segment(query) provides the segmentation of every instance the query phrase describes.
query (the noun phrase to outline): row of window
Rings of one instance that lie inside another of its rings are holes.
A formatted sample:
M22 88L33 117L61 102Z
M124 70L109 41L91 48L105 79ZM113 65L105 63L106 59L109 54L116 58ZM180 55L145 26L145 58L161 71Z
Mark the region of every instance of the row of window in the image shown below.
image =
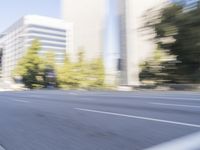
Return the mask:
M35 25L31 24L32 25L28 25L28 27L33 27L43 29L54 31L57 31L66 33L66 30L62 29L60 29L49 27L39 25Z
M33 33L45 35L53 36L62 37L66 38L66 35L60 34L55 33L57 34L54 33L50 33L43 31L39 31L31 29L31 30L28 31L28 33Z
M57 47L66 49L64 48L66 48L66 44L54 44L46 42L41 42L41 45L44 46ZM33 41L29 41L28 44L31 44L32 42Z
M28 36L28 39L36 39L50 41L59 42L66 43L66 40L62 39L64 40L60 39L50 38L45 37L33 36Z

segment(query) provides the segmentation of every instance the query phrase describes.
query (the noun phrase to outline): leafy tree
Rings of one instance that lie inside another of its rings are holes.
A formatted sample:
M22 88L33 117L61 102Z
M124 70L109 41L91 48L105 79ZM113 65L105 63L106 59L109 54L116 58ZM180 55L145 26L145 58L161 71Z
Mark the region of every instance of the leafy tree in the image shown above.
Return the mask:
M74 64L74 71L76 75L76 78L78 82L78 86L81 88L85 88L89 86L88 76L90 76L90 73L88 61L87 63L84 56L85 56L85 53L84 52L81 48L78 53L78 62Z
M44 55L43 57L44 63L44 65L49 67L53 69L55 69L55 65L56 67L55 62L55 53L51 51L47 51Z
M170 80L169 77L171 78L173 77L171 72L170 76L168 75L174 66L173 67L174 63L170 63L176 60L175 59L175 58L171 56L167 53L166 52L159 49L155 51L154 51L153 55L146 61L143 63L141 65L142 70L139 75L140 79L140 81L146 84L154 84L158 85L163 83L167 83L173 79Z
M88 81L90 82L89 85L91 87L102 87L104 86L105 74L103 62L102 58L98 58L94 60L89 64L89 68L90 72L88 77L89 77Z
M34 88L43 87L43 70L41 66L42 62L42 60L38 55L38 53L40 49L40 43L38 40L34 40L32 43L32 44L28 49L26 53L19 62L15 70L14 71L14 76L21 76L22 78L22 80L26 87L30 88L30 89Z
M84 51L82 50L80 50L78 54L78 61L75 65L75 70L77 77L79 87L84 88L101 87L104 85L104 69L103 62L101 58L97 58L89 62L86 61L84 57Z
M200 8L197 3L191 6L187 5L181 5L181 3L174 3L169 5L168 5L162 9L158 12L152 11L157 16L152 20L148 20L145 25L145 28L149 28L154 29L156 37L155 35L154 39L162 51L168 52L170 56L176 57L176 60L169 60L165 62L160 63L161 68L159 77L155 72L151 72L155 80L161 78L163 83L200 83L200 43ZM147 68L144 69L148 70Z
M58 67L57 71L58 77L59 86L63 88L83 88L102 87L104 84L104 70L103 63L102 59L97 59L93 60L90 62L86 61L84 57L84 51L82 50L80 50L78 54L78 61L74 63L71 62L68 56L66 56L65 61L63 65Z
M58 83L59 87L66 88L81 88L98 87L102 87L104 84L104 71L103 62L101 58L93 60L90 62L86 61L84 57L84 53L81 49L78 54L78 61L74 63L72 63L68 56L66 56L63 64L61 65L55 65L55 54L50 52L48 52L43 56L39 56L40 44L38 40L34 40L32 44L28 49L26 53L19 62L15 70L14 71L14 76L21 76L23 81L26 86L27 87L33 89L33 88L44 87L48 87L50 83L51 84Z
M64 64L60 66L57 67L57 77L58 83L61 88L77 88L78 86L78 80L76 76L77 73L76 73L74 69L74 65L70 60L68 56L66 56L64 62Z

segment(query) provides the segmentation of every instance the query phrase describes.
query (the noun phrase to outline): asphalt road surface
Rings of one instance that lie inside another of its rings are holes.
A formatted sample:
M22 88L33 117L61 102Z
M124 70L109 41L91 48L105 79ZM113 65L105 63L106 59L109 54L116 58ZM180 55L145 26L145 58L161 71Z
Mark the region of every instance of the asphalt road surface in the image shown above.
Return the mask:
M200 150L200 93L190 92L149 92L145 91L133 92L99 92L73 91L44 90L40 91L10 92L0 92L0 149L11 150L141 150L145 149L156 150Z

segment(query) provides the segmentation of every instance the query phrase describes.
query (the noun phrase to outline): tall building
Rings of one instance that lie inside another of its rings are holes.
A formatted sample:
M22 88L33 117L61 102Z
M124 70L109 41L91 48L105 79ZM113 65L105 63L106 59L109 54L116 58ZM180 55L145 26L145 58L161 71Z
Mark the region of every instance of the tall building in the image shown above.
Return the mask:
M141 32L141 28L144 24L144 19L143 17L146 12L150 9L156 7L160 7L168 0L119 0L120 24L121 50L121 60L122 64L121 77L121 84L134 85L139 85L140 83L139 81L140 65L155 49L156 51L156 47L155 43L148 39L151 37L149 35L145 35Z
M2 76L2 58L3 50L0 46L0 79Z
M59 64L63 63L66 52L67 52L73 49L73 42L72 44L73 36L72 24L67 24L65 21L58 19L46 17L34 15L27 15L19 20L2 33L0 39L0 45L3 53L2 54L2 77L6 79L10 79L12 71L15 67L17 64L19 60L25 53L28 48L31 44L33 40L37 39L40 41L41 45L41 49L39 52L40 56L47 52L52 51L55 55L55 61L58 65Z
M112 25L117 19L109 19L116 15L115 12L117 10L111 10L112 5L110 0L62 0L63 4L62 3L63 8L62 10L63 18L65 21L73 23L74 37L74 52L71 54L74 60L76 60L76 56L79 50L84 50L86 59L89 60L99 57L103 57L105 65L106 75L106 79L107 83L116 83L116 58L117 56L114 42L116 42L116 38L112 39L115 33L116 29L113 28ZM113 15L107 15L111 13Z
M86 52L86 57L91 59L99 55L96 54L103 54L106 74L107 83L111 83L123 85L136 85L140 84L139 81L140 63L156 49L156 45L151 41L147 40L147 37L146 37L140 33L140 29L143 24L142 20L145 12L149 9L156 6L161 4L164 0L63 0L63 17L65 20L73 23L74 37L74 49L77 50L82 46Z
M73 23L74 33L74 49L73 53L71 53L72 57L76 57L75 56L80 49L85 51L86 55L86 59L90 59L95 58L101 56L104 48L104 42L103 38L105 30L104 25L105 27L106 0L62 0L62 6L63 6L62 10L63 18L65 21Z

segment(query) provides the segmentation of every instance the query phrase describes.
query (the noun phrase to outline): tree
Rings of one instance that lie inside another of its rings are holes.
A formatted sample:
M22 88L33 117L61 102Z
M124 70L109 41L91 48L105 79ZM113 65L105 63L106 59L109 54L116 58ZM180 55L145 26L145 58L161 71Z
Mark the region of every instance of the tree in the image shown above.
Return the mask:
M174 64L175 63L169 63L175 61L175 58L171 56L167 53L166 52L159 49L157 49L149 59L148 57L148 60L141 64L142 71L141 71L139 75L140 81L146 84L152 84L159 85L163 83L167 83L172 81L173 80L168 78L170 77L171 78L173 77L172 72L169 77L170 70L173 70Z
M73 63L70 60L68 56L66 56L65 60L63 65L59 66L58 67L57 71L58 79L59 86L63 88L85 88L100 87L104 86L104 68L102 59L98 58L99 59L95 59L90 62L85 60L84 56L84 52L83 50L79 50L78 57L78 61Z
M76 75L76 79L78 82L78 86L81 88L87 88L89 85L88 76L90 76L89 67L88 61L87 63L84 56L85 56L84 50L80 49L79 48L78 57L78 63L77 61L74 65L74 72Z
M38 53L40 49L40 43L38 40L34 40L31 45L26 52L26 53L19 62L15 70L14 71L14 76L21 76L22 78L22 80L26 87L30 88L31 89L41 87L43 87L43 70L41 66L42 62L42 60L38 55Z
M200 83L200 41L200 7L195 3L197 5L188 6L190 5L182 5L182 3L174 3L168 5L162 9L157 13L157 18L152 20L148 20L145 25L145 28L149 28L154 29L155 33L154 41L158 44L158 46L161 50L166 52L170 55L176 58L176 60L169 60L165 62L160 63L161 68L160 72L162 76L158 76L152 72L155 76L155 80L159 78L162 78L163 83ZM154 11L151 12L155 13Z
M51 51L47 51L44 55L43 57L44 63L44 65L49 67L53 69L55 69L55 53Z
M103 62L102 58L96 58L98 59L94 59L89 65L89 74L88 78L89 77L88 81L90 82L89 85L91 87L102 87L104 86L105 74Z
M75 70L78 82L79 87L82 88L103 87L104 85L104 77L105 77L104 73L104 69L103 62L101 58L97 58L90 61L86 61L84 57L85 55L83 50L79 50L78 57L78 61L75 65Z
M61 88L77 88L78 86L78 81L77 77L76 73L77 74L74 69L74 65L70 60L68 55L65 56L64 64L60 66L57 67L57 77L58 83Z

